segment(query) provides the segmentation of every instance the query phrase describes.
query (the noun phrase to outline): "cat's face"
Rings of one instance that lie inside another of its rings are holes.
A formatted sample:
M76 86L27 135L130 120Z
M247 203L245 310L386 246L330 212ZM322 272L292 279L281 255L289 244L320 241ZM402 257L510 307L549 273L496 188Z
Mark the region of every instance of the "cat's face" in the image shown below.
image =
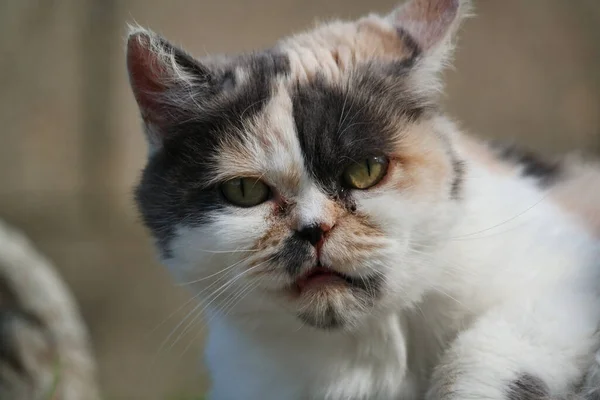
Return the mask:
M297 316L302 322L321 328L356 327L367 316L390 307L407 306L416 301L439 275L428 262L427 248L434 245L451 224L460 195L462 166L451 148L447 122L440 116L434 102L435 68L459 9L455 0L415 1L385 18L372 16L353 23L336 23L284 40L272 49L256 54L198 61L150 33L140 30L131 36L128 47L128 61L133 88L144 118L152 152L137 191L138 206L157 241L163 259L182 283L189 283L216 312L250 312L258 320L281 311ZM414 21L432 17L428 13L439 14L429 31ZM440 3L441 9L420 8Z

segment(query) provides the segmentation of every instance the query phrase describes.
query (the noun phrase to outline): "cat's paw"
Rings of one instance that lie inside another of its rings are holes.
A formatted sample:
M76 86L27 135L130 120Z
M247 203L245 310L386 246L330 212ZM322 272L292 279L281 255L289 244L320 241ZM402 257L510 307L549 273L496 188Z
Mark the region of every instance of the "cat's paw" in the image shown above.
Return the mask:
M497 379L482 370L480 374L461 370L458 366L454 367L449 365L438 370L434 379L426 400L461 400L465 399L494 400L551 400L550 391L547 385L540 379L528 374L523 374L508 382Z
M507 347L502 351L500 341L496 347L483 348L476 340L459 340L448 350L436 368L432 376L426 400L600 400L600 380L596 363L591 369L586 380L582 378L584 374L579 363L572 360L561 360L557 362L533 360L526 356L532 354L533 350L510 354ZM470 334L460 339L475 339Z
M584 374L578 361L583 358L562 358L560 353L551 354L553 349L534 345L526 341L520 341L518 336L512 336L507 332L503 332L500 325L494 329L472 329L461 334L444 355L435 369L431 379L426 400L588 400L583 397L568 397L567 394L572 393L581 381Z
M432 378L430 387L425 400L473 400L477 399L498 400L513 400L506 395L508 387L497 380L487 373L481 374L474 368L468 368L464 363L458 362L443 362L436 370Z
M585 377L594 360L594 354L598 346L595 303L591 307L587 296L558 291L552 296L506 304L490 311L475 321L470 328L460 333L440 360L432 376L427 400L557 400L576 399L587 400L586 396L575 397L574 392L582 392ZM562 308L557 308L555 304L561 304Z
M588 380L579 388L563 395L552 395L548 386L545 382L534 376L527 374L523 374L508 384L502 383L498 386L504 386L501 397L497 397L496 391L490 389L498 384L490 381L486 384L482 385L483 382L460 382L456 377L445 380L443 379L432 389L427 397L428 400L448 400L471 399L534 400L600 400L600 384L594 380L591 386ZM487 391L486 394L482 393L475 394L476 386L485 386Z

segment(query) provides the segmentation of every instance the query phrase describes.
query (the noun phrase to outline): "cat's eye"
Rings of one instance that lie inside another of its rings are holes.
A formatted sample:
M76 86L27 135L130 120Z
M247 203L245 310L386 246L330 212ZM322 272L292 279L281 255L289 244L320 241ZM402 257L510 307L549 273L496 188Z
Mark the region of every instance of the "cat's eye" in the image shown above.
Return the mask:
M388 169L389 161L386 157L378 156L374 157L370 157L359 162L356 162L348 166L344 171L342 177L345 185L351 188L363 190L371 188L382 180L386 174Z
M226 200L235 205L241 207L254 207L266 201L270 196L270 189L265 183L258 179L254 178L235 178L227 181L221 184L221 191Z

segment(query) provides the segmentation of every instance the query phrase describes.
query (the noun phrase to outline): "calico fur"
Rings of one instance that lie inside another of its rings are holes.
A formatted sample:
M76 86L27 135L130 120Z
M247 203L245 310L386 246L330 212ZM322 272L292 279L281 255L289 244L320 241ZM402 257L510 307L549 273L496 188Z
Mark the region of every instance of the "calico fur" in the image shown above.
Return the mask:
M598 203L582 202L599 175L595 166L581 162L543 163L525 153L499 150L465 134L439 108L440 72L450 58L458 25L469 12L469 2L454 0L412 0L385 16L371 15L352 22L335 21L284 39L268 50L242 55L196 59L150 31L133 27L128 42L128 65L132 88L142 115L150 147L149 160L136 191L137 205L158 246L163 261L180 281L200 297L207 315L209 334L205 356L213 379L211 400L256 399L465 399L564 398L581 394L593 398L600 317L600 288ZM271 198L255 207L241 208L228 203L220 190L221 182L240 177L260 179L271 188ZM350 163L383 155L390 159L384 180L368 190L352 190L340 178ZM302 290L297 282L318 265L332 269L344 283ZM322 240L312 240L305 232L317 229Z

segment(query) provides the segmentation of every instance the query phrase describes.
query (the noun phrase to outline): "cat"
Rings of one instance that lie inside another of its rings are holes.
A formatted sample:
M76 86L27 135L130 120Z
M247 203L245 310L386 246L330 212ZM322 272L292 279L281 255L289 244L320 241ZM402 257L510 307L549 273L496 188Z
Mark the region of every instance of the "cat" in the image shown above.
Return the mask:
M211 400L264 399L429 399L483 399L498 400L563 398L579 390L593 396L594 355L599 346L600 302L600 194L592 189L600 180L599 166L574 159L544 161L517 149L494 146L463 133L440 107L441 73L451 58L459 24L470 12L470 2L454 0L411 0L384 16L372 14L351 22L333 21L281 40L271 48L247 54L195 58L149 30L133 26L127 41L127 62L132 90L139 106L149 145L149 158L136 191L136 200L144 222L154 237L162 262L201 299L209 327L205 358L212 377Z

